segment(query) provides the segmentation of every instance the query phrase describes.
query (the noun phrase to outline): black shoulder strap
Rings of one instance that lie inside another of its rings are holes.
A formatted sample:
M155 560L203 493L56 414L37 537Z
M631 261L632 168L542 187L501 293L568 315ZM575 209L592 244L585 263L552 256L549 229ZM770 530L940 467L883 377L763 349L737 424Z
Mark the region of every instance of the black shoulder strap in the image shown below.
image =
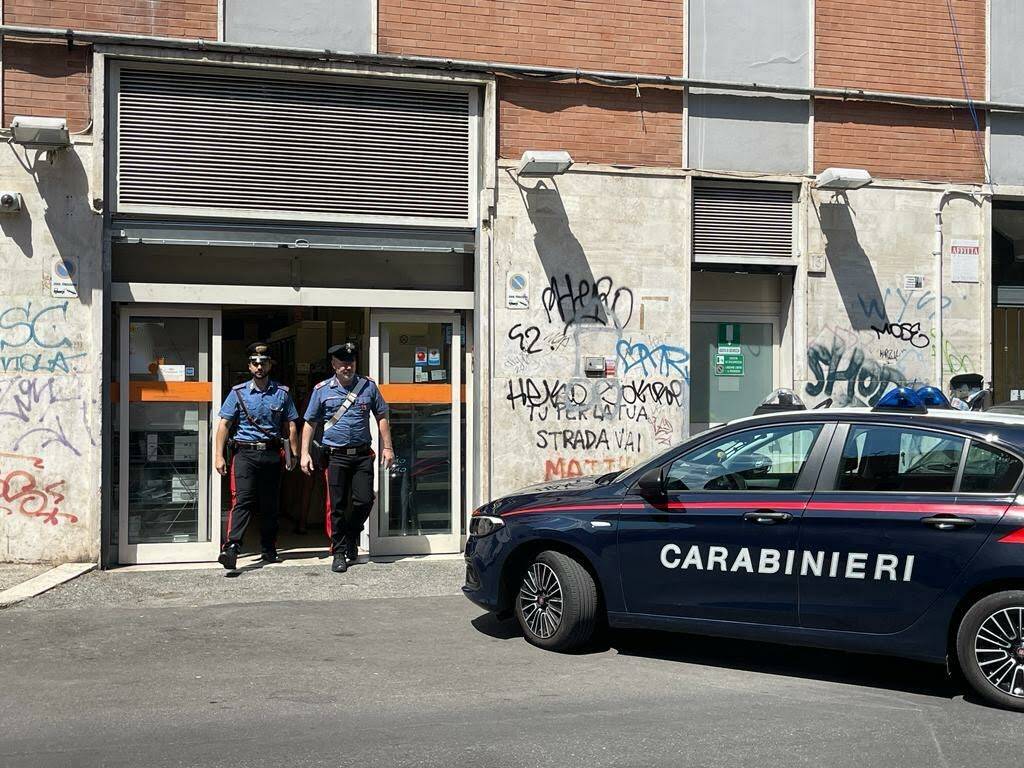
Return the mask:
M268 431L254 421L249 412L242 396L241 391L236 391L236 395L240 408L249 424L251 425L265 436L273 440L280 439L280 435L276 435Z
M335 413L324 425L324 432L333 427L356 400L368 384L368 378L362 377L355 389L351 391Z

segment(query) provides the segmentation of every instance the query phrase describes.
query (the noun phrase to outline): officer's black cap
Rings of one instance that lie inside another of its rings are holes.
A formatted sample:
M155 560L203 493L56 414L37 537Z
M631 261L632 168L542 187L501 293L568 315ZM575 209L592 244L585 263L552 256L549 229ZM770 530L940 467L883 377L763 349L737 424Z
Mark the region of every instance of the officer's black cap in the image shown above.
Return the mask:
M262 358L265 360L270 360L269 346L266 342L258 341L248 345L248 354L251 362L255 358Z
M329 355L343 361L356 361L358 353L357 346L351 342L345 343L336 345L331 347L328 351Z

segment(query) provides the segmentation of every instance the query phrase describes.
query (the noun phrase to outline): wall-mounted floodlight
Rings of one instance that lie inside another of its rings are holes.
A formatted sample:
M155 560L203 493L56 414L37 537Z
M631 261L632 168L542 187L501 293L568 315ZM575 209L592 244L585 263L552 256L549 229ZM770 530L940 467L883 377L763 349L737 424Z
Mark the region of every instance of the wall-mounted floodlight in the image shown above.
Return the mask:
M12 141L27 148L48 151L52 151L67 148L71 143L65 119L27 116L15 116L11 122Z
M836 190L856 189L872 183L872 178L868 171L863 169L841 168L827 168L816 177L816 185L817 189Z
M519 175L536 176L548 176L564 173L573 163L571 156L567 151L531 151L524 152L520 161L518 169Z

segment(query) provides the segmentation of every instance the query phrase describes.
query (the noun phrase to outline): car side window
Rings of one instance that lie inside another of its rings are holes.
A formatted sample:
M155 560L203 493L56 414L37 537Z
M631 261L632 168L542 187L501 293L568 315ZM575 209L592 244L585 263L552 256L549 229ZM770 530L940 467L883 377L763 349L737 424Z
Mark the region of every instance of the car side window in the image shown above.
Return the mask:
M1024 468L1024 464L1017 458L1003 451L972 440L967 456L959 490L963 492L988 493L1007 493L1013 491Z
M853 425L849 431L841 459L836 486L838 491L884 492L952 492L965 442L964 438L930 431L881 426Z
M670 492L732 490L787 491L794 488L817 436L821 430L821 425L795 424L750 430L730 435L703 445L683 455L671 464L666 474L666 490Z

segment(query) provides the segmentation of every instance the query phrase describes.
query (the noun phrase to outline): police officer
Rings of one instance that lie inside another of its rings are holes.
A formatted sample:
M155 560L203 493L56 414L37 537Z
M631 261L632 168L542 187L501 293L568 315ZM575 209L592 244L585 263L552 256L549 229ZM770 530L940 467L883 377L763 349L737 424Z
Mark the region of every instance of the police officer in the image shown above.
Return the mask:
M224 456L224 447L232 424L237 425L232 440L231 478L232 506L228 515L224 545L218 560L227 570L235 569L244 533L253 512L258 509L260 517L261 560L268 562L277 562L276 543L282 461L288 470L293 469L298 452L297 411L288 389L269 378L273 363L265 343L258 342L249 346L248 367L253 379L232 388L220 411L215 443L215 467L222 476L229 471Z
M357 348L350 342L332 347L328 350L335 375L315 385L306 411L302 439L302 470L311 475L315 467L310 450L316 423L324 423L323 445L329 454L326 476L328 493L327 504L327 529L333 556L332 571L342 573L357 559L359 536L368 517L374 500L373 487L374 456L372 451L369 419L371 412L377 420L381 439L381 461L386 468L395 461L388 418L388 407L375 383L367 377L356 374ZM348 499L351 492L351 514L348 510Z

